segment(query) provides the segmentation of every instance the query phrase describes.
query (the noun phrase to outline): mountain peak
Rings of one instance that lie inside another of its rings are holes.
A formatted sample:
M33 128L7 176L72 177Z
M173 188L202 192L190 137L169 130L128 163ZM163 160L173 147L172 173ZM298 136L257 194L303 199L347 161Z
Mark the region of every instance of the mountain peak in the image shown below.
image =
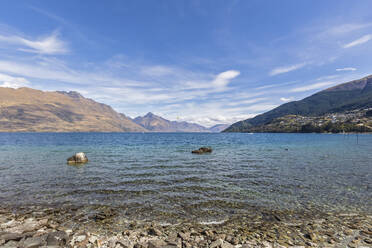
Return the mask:
M369 75L369 76L356 80L355 80L345 83L326 89L325 91L342 91L359 90L363 90L368 84L372 84L372 75Z
M73 91L57 91L57 93L58 93L69 96L69 97L79 99L77 98L81 98L83 97L79 92Z
M210 132L210 130L209 129L197 124L193 123L173 121L168 120L163 118L163 117L156 115L151 112L150 112L145 115L146 116L141 117L141 116L134 118L134 122L140 125L150 131L155 132Z
M152 113L153 112L149 112L143 117L153 117L156 115Z

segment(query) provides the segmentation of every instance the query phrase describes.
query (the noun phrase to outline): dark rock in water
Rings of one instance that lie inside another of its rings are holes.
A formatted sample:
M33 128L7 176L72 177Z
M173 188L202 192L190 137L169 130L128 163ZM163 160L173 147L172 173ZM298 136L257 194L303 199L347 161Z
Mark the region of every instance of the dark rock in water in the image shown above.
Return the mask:
M77 153L71 157L67 159L67 163L70 164L80 164L87 163L88 161L88 159L86 155L84 154L86 153L81 152L79 153Z
M208 147L202 147L197 150L192 151L192 153L197 154L211 153L212 152L212 148Z

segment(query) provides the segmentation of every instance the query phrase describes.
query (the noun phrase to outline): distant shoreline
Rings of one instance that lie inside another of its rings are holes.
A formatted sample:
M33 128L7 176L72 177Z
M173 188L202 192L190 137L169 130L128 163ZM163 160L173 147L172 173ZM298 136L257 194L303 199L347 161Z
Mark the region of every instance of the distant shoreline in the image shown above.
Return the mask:
M16 133L25 134L43 134L47 133L52 134L72 134L85 133L89 134L90 133L95 134L93 133L100 134L111 134L109 133L116 134L227 134L231 133L252 134L372 134L372 130L371 132L344 132L346 133L338 132L148 132L150 131L144 132L116 132L94 131L90 131L62 132L64 131L59 132L59 131L54 132L47 131L43 132L35 131L24 131L6 132L0 131L0 134L12 134Z

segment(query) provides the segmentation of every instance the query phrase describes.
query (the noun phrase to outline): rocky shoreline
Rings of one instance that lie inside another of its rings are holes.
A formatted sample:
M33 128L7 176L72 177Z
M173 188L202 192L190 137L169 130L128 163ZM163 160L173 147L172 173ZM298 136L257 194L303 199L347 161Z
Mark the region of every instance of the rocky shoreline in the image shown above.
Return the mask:
M42 247L75 247L152 248L184 248L198 247L218 248L279 247L372 247L372 216L367 214L324 213L307 211L299 212L287 210L264 210L245 215L235 216L222 223L212 224L188 223L184 222L177 224L162 224L150 221L136 221L119 217L116 209L108 207L101 207L93 214L85 214L76 207L62 208L22 207L24 208L14 208L0 209L0 247L23 247L27 248Z

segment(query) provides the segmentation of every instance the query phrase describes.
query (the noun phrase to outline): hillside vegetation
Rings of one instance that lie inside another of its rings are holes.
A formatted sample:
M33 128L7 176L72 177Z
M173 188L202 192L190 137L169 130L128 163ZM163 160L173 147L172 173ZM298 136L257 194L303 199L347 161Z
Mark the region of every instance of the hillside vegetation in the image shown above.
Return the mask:
M235 123L225 130L225 132L255 132L258 130L264 130L263 126L272 124L277 118L291 115L295 115L307 117L316 117L334 113L342 113L354 110L362 110L372 108L372 75L367 77L357 80L335 86L317 93L302 100L290 102L282 105L272 110L253 118Z

